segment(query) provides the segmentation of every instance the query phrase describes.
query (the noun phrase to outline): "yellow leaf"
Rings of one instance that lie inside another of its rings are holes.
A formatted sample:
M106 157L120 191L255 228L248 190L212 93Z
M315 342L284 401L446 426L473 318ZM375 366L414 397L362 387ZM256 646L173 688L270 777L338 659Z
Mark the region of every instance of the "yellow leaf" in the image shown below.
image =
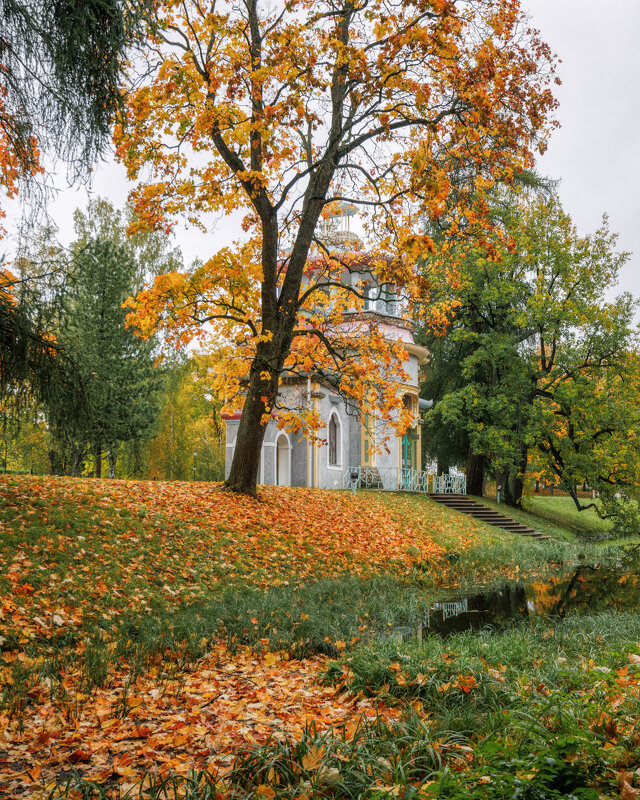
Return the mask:
M403 785L399 784L397 785L376 785L375 787L376 791L390 794L396 797L398 797L403 789Z
M317 748L313 746L310 746L308 751L302 759L302 765L305 770L310 771L317 770L322 762L326 752L324 747Z

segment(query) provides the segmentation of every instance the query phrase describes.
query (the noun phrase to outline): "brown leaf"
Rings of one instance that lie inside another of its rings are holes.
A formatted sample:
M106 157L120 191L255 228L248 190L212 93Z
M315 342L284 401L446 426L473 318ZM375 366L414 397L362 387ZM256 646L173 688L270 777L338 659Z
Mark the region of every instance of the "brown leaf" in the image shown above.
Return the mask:
M84 763L89 762L91 758L91 754L86 750L79 748L70 754L68 759L72 764L80 763Z
M329 767L323 764L317 772L317 781L319 784L334 785L338 783L340 779L340 772L337 768Z

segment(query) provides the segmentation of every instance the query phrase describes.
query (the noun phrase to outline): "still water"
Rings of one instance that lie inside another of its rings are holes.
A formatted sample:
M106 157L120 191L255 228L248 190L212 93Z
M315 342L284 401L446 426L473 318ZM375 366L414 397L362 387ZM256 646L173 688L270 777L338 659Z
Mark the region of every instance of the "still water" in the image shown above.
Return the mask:
M567 613L592 613L608 609L628 610L640 608L640 575L637 571L581 565L571 572L551 577L547 576L527 583L510 583L499 588L451 598L433 604L428 610L417 632L418 638L427 633L446 634L489 626L501 628L506 625L540 616L549 617L562 617ZM392 636L404 640L413 639L416 635L415 628L404 627L394 629Z

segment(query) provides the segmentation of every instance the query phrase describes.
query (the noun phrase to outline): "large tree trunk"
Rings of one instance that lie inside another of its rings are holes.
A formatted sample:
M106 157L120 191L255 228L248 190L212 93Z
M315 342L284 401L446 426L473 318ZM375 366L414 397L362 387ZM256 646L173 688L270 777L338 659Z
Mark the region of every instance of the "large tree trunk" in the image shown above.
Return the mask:
M101 478L102 458L102 447L101 442L97 441L95 445L94 458L94 476L97 478Z
M263 193L253 201L261 219L263 237L261 258L263 273L261 292L262 334L267 340L258 343L250 371L248 391L239 426L230 473L225 485L230 490L255 496L262 444L265 432L264 415L270 414L277 397L280 378L286 358L290 352L299 307L300 291L304 271L313 237L337 163L335 151L329 149L306 188L298 232L287 262L287 268L278 297L278 251L279 235L277 211ZM335 76L333 121L330 134L338 139L345 94L341 69Z
M441 476L449 473L450 464L448 458L442 456L438 456L437 461L437 475Z
M230 473L225 485L230 490L250 495L255 497L261 450L266 428L264 417L270 413L277 397L280 372L290 344L290 336L286 350L280 337L275 337L270 343L260 343L251 368L248 391L238 429ZM275 365L275 369L269 369L267 365Z
M84 448L73 448L72 462L71 473L73 477L78 477L80 473L84 456Z
M467 470L467 494L483 497L484 489L484 476L486 460L484 456L473 453L470 448L468 459Z
M508 479L505 485L505 503L515 508L522 508L522 499L524 487L524 481L528 460L528 447L522 446L517 475Z

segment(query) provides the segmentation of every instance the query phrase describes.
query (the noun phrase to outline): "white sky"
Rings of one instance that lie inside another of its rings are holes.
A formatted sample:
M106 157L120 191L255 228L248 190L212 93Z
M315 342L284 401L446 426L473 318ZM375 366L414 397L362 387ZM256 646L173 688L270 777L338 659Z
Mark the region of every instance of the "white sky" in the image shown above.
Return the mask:
M542 37L560 57L559 75L564 84L555 90L560 106L556 115L562 127L553 134L548 151L540 161L540 171L552 178L561 178L559 193L565 209L572 217L581 234L590 233L598 227L603 213L608 213L611 230L620 234L618 243L621 250L631 251L632 255L622 274L619 288L640 297L640 218L637 194L640 184L640 137L638 128L640 121L640 2L634 0L523 0L524 7L530 11L532 25L540 30Z
M544 175L561 180L559 192L565 209L573 218L581 234L586 234L596 229L604 212L609 213L611 230L620 233L619 248L635 253L624 270L619 288L640 297L640 217L636 193L640 187L640 40L640 2L636 0L609 0L605 7L601 0L522 0L524 8L530 13L532 25L540 30L543 38L560 57L559 75L564 83L555 89L560 105L557 115L562 127L553 134L548 151L540 161L539 168ZM225 220L220 222L214 232L205 237L194 230L182 229L177 232L177 241L188 264L197 256L204 257L241 233L236 222ZM49 211L59 228L61 241L66 244L73 238L72 215L74 208L86 205L87 193L85 188L62 190ZM96 168L92 193L109 197L117 207L125 204L128 188L123 170L116 164L105 164ZM20 209L13 203L6 226L10 232L15 225Z

